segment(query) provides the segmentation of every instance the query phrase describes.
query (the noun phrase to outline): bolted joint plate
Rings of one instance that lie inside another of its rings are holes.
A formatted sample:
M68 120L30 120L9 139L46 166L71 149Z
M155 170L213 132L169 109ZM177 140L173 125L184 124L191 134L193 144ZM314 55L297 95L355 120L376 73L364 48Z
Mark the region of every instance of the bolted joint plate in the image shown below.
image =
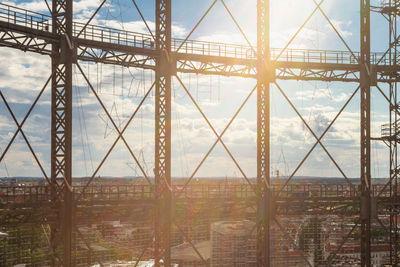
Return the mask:
M376 65L371 65L370 68L367 68L367 66L361 66L362 69L363 67L365 71L366 69L366 75L367 73L368 77L367 79L360 79L361 88L364 88L377 85L377 74Z
M265 191L260 200L258 205L258 218L262 218L264 224L267 220L271 220L275 217L277 212L276 199L272 196L270 192ZM270 190L268 189L267 189L265 190Z
M174 75L177 73L177 64L176 55L173 53L169 53L165 50L162 50L161 54L158 60L158 67L159 75L162 77Z
M377 216L377 199L373 197L374 198L370 198L366 196L362 196L361 199L360 207L361 211L361 218L362 220L366 220L370 218L376 218Z
M268 61L263 61L258 67L258 71L257 78L259 82L264 83L270 83L275 81L276 79L275 67L274 65L271 61L267 62Z
M72 63L76 63L77 61L77 51L76 46L73 40L71 40L67 35L63 35L65 36L61 37L60 48L60 63L63 64L69 62L72 58Z
M370 82L371 86L376 86L377 84L377 74L376 65L371 65L370 72Z
M372 218L376 218L378 217L377 208L377 199L376 197L372 197L371 200L371 216Z

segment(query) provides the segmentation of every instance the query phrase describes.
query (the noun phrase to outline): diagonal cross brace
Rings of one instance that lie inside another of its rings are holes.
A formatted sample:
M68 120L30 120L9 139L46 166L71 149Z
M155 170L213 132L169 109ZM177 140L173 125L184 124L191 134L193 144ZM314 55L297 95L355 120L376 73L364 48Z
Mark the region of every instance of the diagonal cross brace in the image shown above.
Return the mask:
M350 186L354 188L354 186L333 158L321 141L322 139L332 126L353 98L358 91L360 87L357 88L346 102L332 121L319 138L318 138L314 132L290 100L284 92L275 81L275 84L281 93L288 102L292 108L315 138L317 140L309 151L300 163L296 168L292 174L279 191L277 195L279 196L284 189L294 176L295 174L303 164L308 157L319 143L329 157L344 177Z
M359 58L358 58L344 39L343 37L337 29L329 18L323 10L320 5L317 4L316 0L312 0L320 11L321 13L328 22L332 28L341 40L344 45L345 45L348 50L357 61L359 63L360 63Z
M275 217L273 219L280 229L292 244L293 245L296 247L297 247L296 243L293 239L283 227ZM308 266L313 267L313 266L309 261L304 254L305 253L300 253L306 264L307 262Z
M208 264L208 263L204 258L196 247L193 243L191 239L189 237L175 221L174 219L174 223L175 225L178 229L182 235L190 245L195 252L200 258L201 260L204 264L206 267Z
M19 131L20 132L24 139L29 149L32 154L42 173L48 183L51 184L47 174L46 173L36 154L33 149L23 130L22 129L23 124L29 116L30 113L37 101L34 102L34 104L32 105L30 110L25 118L24 117L23 123L20 124L16 118L12 110L2 92L1 90L0 92L0 96L5 104L11 116L18 128L16 133L13 135L16 137ZM37 100L40 96L43 91L42 89L41 92L38 97ZM14 138L9 144L11 145L15 138ZM1 160L4 156L6 151L3 154Z
M335 257L340 251L340 250L346 242L347 242L351 235L359 224L359 220L358 222L354 224L354 225L350 231L342 241L338 248L337 249L334 253L329 255L328 258L328 266L331 266L332 262L332 261Z
M45 89L50 81L52 77L52 74L48 79L45 84L40 91L38 95L32 104L28 111L17 130L14 134L7 146L3 152L0 158L0 162L2 161L8 150L14 141L21 129L33 110L43 93Z
M243 176L255 192L256 190L253 185L248 178L230 151L223 141L222 137L240 112L251 96L257 87L256 85L236 112L234 116L228 124L220 135L216 131L206 116L193 97L180 78L176 76L179 82L182 86L191 100L194 104L213 132L216 135L217 139L211 147L205 156L195 170L178 195L179 196L187 186L212 151L218 142L220 142Z
M148 24L142 13L135 0L132 0L132 1L140 16L146 27L148 31L152 37L155 42L155 37Z
M321 0L317 6L307 18L304 22L299 28L280 52L277 57L272 60L274 61L278 61L278 60L286 50L293 41L304 27L309 21L313 16L318 9L323 3L326 0Z
M79 37L85 30L89 24L98 12L102 7L107 0L103 0L101 4L100 4L96 10L89 19L84 26L80 31L76 37L74 38L79 38Z
M200 24L204 19L216 3L219 0L214 0L213 2L207 10L196 24L193 28L180 45L177 49L176 52L180 52L179 51L182 47L187 41Z
M85 74L79 64L77 65L84 78L88 84L97 99L113 125L118 134L117 138L111 147L90 179L83 189L81 194L78 199L82 196L84 192L92 181L104 162L115 146L119 139L122 139L129 152L141 170L148 183L151 184L151 182L149 178L137 159L129 145L123 136L123 134L129 125L132 120L135 116L154 86L154 83L148 91L145 96L142 100L140 104L130 118L122 131L118 128L113 119L95 90Z
M254 54L256 54L256 50L247 37L245 33L241 27L226 4L224 0L220 0L225 9L231 18L245 40L250 47ZM204 19L210 11L214 6L218 0L214 0L210 6L187 36L180 45L177 49L176 51L177 53L188 40L193 33Z
M304 27L314 15L317 10L319 10L324 17L335 32L338 36L342 42L358 63L359 63L359 59L358 58L344 39L340 33L326 14L321 7L321 6L325 0L320 1L318 4L316 0L312 0L316 6L315 8L305 21L299 28L289 41L274 60L275 61L277 61L289 46L297 36Z
M255 49L240 26L235 18L227 6L224 0L220 0L222 3L224 7L232 19L238 29L247 43L250 47L254 53L254 54L258 54L257 53Z

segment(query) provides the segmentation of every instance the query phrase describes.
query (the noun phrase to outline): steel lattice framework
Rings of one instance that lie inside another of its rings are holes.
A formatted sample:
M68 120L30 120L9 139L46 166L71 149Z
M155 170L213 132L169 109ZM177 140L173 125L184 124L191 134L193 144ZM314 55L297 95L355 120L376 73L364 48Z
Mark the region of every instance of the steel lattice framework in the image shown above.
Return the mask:
M360 58L360 93L361 97L360 104L360 110L361 114L360 125L361 136L360 140L361 156L361 173L361 201L360 214L361 236L361 255L371 255L371 150L371 132L370 125L371 117L370 113L371 91L371 82L370 71L371 67L370 58L370 0L362 0L360 8L360 29L361 27L360 38L361 49ZM361 266L371 266L371 257L361 257Z
M155 156L155 175L157 206L155 224L155 261L159 263L162 259L167 266L171 265L170 253L170 248L172 224L171 181L171 73L172 66L171 57L171 1L165 0L156 0L156 49L162 54L156 60L156 103L155 107L156 111L155 129L156 133Z
M51 239L51 248L53 255L53 265L60 264L60 258L57 254L57 250L58 246L63 246L64 253L62 259L63 264L67 266L71 266L72 234L72 210L73 206L72 193L72 79L73 49L72 36L73 20L72 16L73 10L73 1L58 0L52 2L52 33L61 37L60 42L52 44L52 81L51 85L52 89L51 156L51 182L54 199L55 210L58 214L59 220L52 226Z
M399 82L398 45L399 36L395 27L399 13L399 2L394 1L378 11L389 17L391 46L386 53L370 53L370 13L372 8L369 0L360 0L360 53L352 51L321 7L324 0L315 3L315 9L283 49L271 49L270 44L270 0L257 0L257 48L253 47L224 1L214 0L209 8L185 39L172 38L171 0L155 0L155 21L156 29L153 35L137 4L133 1L150 34L143 34L91 25L91 21L104 4L104 0L86 24L73 22L73 0L56 0L52 3L51 16L37 13L0 3L0 46L12 48L50 56L52 61L51 75L21 123L17 121L3 93L1 97L18 128L1 157L2 161L17 134L21 133L50 187L51 211L43 211L51 222L51 235L49 247L49 264L55 266L73 266L73 232L80 234L78 229L74 229L75 214L89 205L87 200L95 197L88 192L94 190L91 183L117 143L121 140L149 183L147 193L133 199L117 198L143 207L149 203L154 212L154 241L145 248L140 259L148 248L152 248L156 266L171 266L171 232L173 227L177 228L203 261L208 264L174 218L174 207L186 198L188 190L192 190L189 184L217 143L221 144L248 183L243 202L252 199L256 208L257 266L271 266L271 224L275 222L283 231L276 214L307 214L311 208L314 214L326 214L328 207L343 206L356 206L351 212L359 214L359 219L347 237L359 226L361 231L361 266L371 266L371 220L377 219L377 204L390 208L381 208L390 214L391 263L395 266L399 261L398 210L398 165L397 158L398 128L397 82ZM76 65L116 131L118 136L90 178L87 184L78 190L72 186L72 65ZM175 192L171 180L171 81L173 77L177 79L212 131L217 139L182 188ZM276 87L316 140L312 147L282 187L275 188L270 182L270 91L272 86ZM84 61L149 69L155 72L155 81L123 128L118 127L79 64ZM233 76L256 79L257 83L222 132L218 133L180 78L181 73ZM335 82L357 82L359 85L323 133L317 136L278 83L277 80L311 80ZM359 190L351 182L321 141L357 92L360 92L361 170ZM344 189L335 189L342 194L320 194L318 199L323 208L317 206L314 198L297 198L287 192L297 191L288 184L318 144L320 145L349 184L350 191L343 196ZM255 90L257 94L257 181L254 185L246 175L222 139L223 136ZM382 188L375 189L371 182L371 89L375 85L390 104L389 133L380 138L389 144L391 170L389 182ZM123 135L132 120L153 88L155 88L155 154L154 185L147 175ZM52 90L51 161L51 174L49 178L23 132L22 127L50 81ZM222 4L247 42L247 46L219 43L193 41L188 39L218 1ZM316 12L320 11L349 51L300 50L288 49L289 45ZM389 98L379 86L380 83L388 83L390 87ZM45 193L40 196L47 200L47 189L42 189ZM27 201L21 204L33 209ZM334 255L329 257L329 266ZM337 252L347 240L345 238Z
M270 203L271 201L270 180L270 147L269 143L270 129L270 85L271 79L270 60L269 49L270 51L269 14L269 0L258 1L257 12L257 27L258 31L257 48L257 55L258 59L257 66L257 152L257 187L258 199L260 202L258 209L259 218L257 218L257 249L257 266L269 266L270 252L270 222L268 218L272 215Z

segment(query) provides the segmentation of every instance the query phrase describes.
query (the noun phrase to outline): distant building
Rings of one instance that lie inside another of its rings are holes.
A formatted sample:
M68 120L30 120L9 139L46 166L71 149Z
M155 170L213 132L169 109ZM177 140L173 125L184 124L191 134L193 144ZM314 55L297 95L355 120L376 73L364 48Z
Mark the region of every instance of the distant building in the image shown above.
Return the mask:
M205 267L209 266L210 261L211 245L211 241L209 240L207 241L195 242L191 244L186 242L177 246L171 248L171 256L172 262L177 264L180 267ZM194 250L193 245L197 251Z
M242 221L224 221L216 222L211 225L211 267L249 267L256 266L256 243L255 239L256 235L255 223L247 220Z
M153 259L146 261L141 261L137 263L136 261L123 261L119 260L115 261L104 262L101 264L97 264L90 266L93 267L99 267L103 266L110 267L130 267L134 266L139 267L154 267L155 265L155 263ZM174 264L170 266L173 267L179 267L175 264ZM162 260L160 263L162 267L163 265Z
M300 251L287 251L285 252L280 252L280 258L278 259L272 259L272 266L293 267L300 267L307 266L307 261L305 258L304 254Z
M342 247L338 252L338 246L330 246L326 248L326 253L333 253L337 252L335 258L333 258L331 266L359 266L361 262L360 244L347 244ZM386 261L390 254L390 246L387 244L372 244L371 247L371 262L373 267L379 267L383 266L387 263Z
M106 262L111 260L114 256L113 252L109 249L101 246L99 245L91 244L89 248L86 244L81 244L76 247L78 248L77 249L75 259L74 266L88 266L93 262Z
M134 227L131 232L130 239L134 248L135 251L141 251L146 248L151 244L153 236L152 233L152 228L150 227Z

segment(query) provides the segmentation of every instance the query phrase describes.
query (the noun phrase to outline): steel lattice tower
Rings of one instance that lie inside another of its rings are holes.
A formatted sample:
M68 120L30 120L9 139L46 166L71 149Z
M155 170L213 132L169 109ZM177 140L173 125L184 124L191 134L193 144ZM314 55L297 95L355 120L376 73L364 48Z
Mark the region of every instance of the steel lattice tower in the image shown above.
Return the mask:
M150 34L140 34L92 25L91 21L104 4L104 0L85 25L73 22L73 0L56 0L52 2L51 17L0 3L0 46L51 56L51 174L49 180L22 130L22 126L42 94L43 88L21 125L15 118L2 92L1 97L19 129L0 158L0 163L18 132L22 133L36 161L50 185L51 211L43 211L44 222L49 222L51 231L47 264L55 266L74 266L74 234L81 235L76 222L76 211L94 204L86 199L95 198L97 193L90 194L91 183L118 141L122 140L147 180L149 191L141 191L140 199L127 199L146 209L152 210L154 231L152 241L140 255L139 260L150 246L156 266L171 266L172 230L178 229L203 262L208 264L175 219L175 208L181 202L195 199L189 190L189 183L217 143L221 144L248 183L243 199L244 204L250 202L255 209L256 230L256 266L271 266L271 224L281 226L275 214L303 214L326 215L332 206L351 205L359 220L338 248L338 252L356 227L360 227L361 266L371 266L371 222L378 218L377 204L384 206L390 217L391 265L399 264L398 205L398 167L397 152L398 132L397 123L399 114L397 84L400 80L397 22L399 13L399 1L392 1L380 12L388 15L390 40L389 50L377 61L378 55L371 52L370 0L360 0L360 53L353 53L320 6L320 2L306 22L319 10L326 18L349 50L344 52L303 50L297 54L295 50L285 53L298 31L284 49L275 50L270 47L270 0L257 0L257 50L253 47L223 0L215 0L186 38L182 40L172 38L172 0L155 0L155 36L151 31L135 1L133 1ZM76 65L113 126L118 137L85 185L78 191L74 191L72 175L72 76L74 64ZM171 177L171 94L172 78L176 78L215 135L217 139L185 184L178 190L174 189ZM270 178L270 93L275 86L317 141L282 187L274 188ZM155 81L123 128L118 127L80 65L81 61L147 69L155 72ZM178 73L188 73L231 76L256 79L257 83L253 90L244 101L222 133L217 132L180 77ZM276 80L289 80L343 82L355 82L359 85L321 137L316 135ZM321 141L326 133L358 91L360 92L360 188L352 184ZM390 108L389 134L379 138L389 143L390 151L390 162L389 197L380 196L386 186L376 196L371 178L371 89L376 87L385 95L379 87L379 83L388 83L390 88L388 100ZM257 175L255 184L250 181L221 138L256 89L257 95ZM339 186L331 191L325 187L318 199L305 189L301 197L296 196L296 189L287 185L310 154L318 144L322 147L349 184L347 189ZM155 90L155 154L154 183L149 179L123 134L154 86ZM248 46L189 41L190 36L217 2L221 2L247 42ZM211 188L203 199L212 208ZM331 266L335 253L328 257L327 264ZM101 203L109 210L111 204L100 199ZM39 206L47 201L47 191L43 203L38 200ZM89 242L85 245L91 250Z

